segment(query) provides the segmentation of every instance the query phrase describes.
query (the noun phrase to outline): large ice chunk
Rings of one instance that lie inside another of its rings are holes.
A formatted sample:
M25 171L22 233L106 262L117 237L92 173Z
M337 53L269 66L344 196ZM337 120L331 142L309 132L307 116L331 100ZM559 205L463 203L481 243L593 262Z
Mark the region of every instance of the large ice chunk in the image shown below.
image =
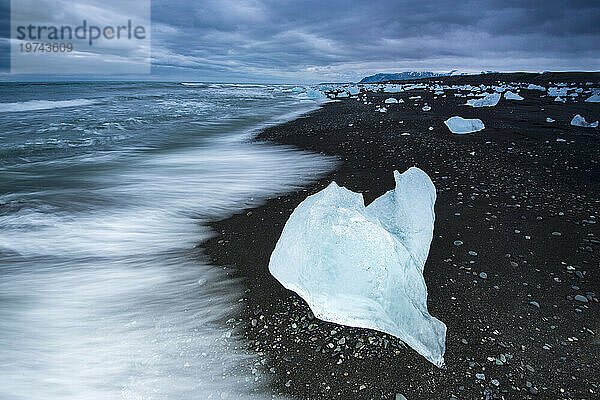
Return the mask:
M453 116L444 122L451 132L457 134L466 134L480 131L485 128L484 123L479 119L466 119L459 116Z
M491 107L497 105L501 97L501 93L490 93L492 94L487 94L482 98L476 99L472 99L467 101L466 104L467 105L474 107Z
M422 273L433 235L434 219L435 187L426 173L414 167L403 173L394 172L396 187L365 207L362 194L353 192L332 182L328 187L304 200L292 213L271 256L269 267L270 273L287 288L299 294L308 304L317 318L349 326L374 329L397 336L429 361L440 367L444 365L446 326L427 312L427 289Z

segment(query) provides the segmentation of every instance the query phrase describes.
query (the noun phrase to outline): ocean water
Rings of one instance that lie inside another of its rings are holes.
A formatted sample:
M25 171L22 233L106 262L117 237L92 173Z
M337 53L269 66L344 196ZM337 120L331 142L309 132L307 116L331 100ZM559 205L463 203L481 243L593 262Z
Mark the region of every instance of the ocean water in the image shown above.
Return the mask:
M234 321L245 288L227 276L223 268L206 264L197 245L212 234L204 224L305 184L331 169L336 160L279 146L247 141L262 127L293 118L320 105L290 87L265 85L192 84L172 83L57 83L48 84L0 83L0 399L175 399L270 398L266 376L256 369L260 359L247 351Z

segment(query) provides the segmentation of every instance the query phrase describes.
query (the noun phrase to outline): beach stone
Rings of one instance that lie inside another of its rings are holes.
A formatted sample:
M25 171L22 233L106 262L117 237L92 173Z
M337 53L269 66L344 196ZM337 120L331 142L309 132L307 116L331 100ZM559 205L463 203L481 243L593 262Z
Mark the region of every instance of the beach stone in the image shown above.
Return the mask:
M585 303L589 302L588 301L588 299L584 296L580 295L576 295L574 298L574 300Z
M533 387L530 387L529 390L530 394L534 395L535 396L539 393L537 389Z

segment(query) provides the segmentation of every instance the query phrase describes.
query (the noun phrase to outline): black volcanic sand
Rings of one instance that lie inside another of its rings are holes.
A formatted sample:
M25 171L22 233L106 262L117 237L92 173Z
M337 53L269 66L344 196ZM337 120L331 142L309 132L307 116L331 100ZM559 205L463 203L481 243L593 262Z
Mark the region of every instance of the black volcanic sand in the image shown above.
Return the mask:
M448 399L512 398L600 399L600 305L598 300L600 276L600 129L572 127L569 122L576 113L594 121L600 118L600 104L582 102L589 94L563 104L537 90L520 90L525 101L502 101L495 107L473 108L462 105L466 101L449 90L436 98L429 89L398 93L368 93L369 106L352 98L328 104L305 117L264 130L256 140L279 143L339 157L340 165L334 173L301 191L269 200L265 205L212 224L218 235L202 245L214 264L229 268L233 275L243 278L247 288L240 320L252 350L260 355L260 370L273 376L272 385L277 393L301 399L395 399L398 392L410 399ZM438 369L393 336L374 331L343 326L316 320L301 297L283 288L268 272L268 259L291 212L308 195L323 189L332 180L364 195L367 204L394 186L392 170L404 171L413 165L428 172L437 189L435 233L424 274L429 291L428 306L431 314L442 320L448 327L445 358L448 369ZM547 86L546 80L598 84L599 75L502 75L429 79L452 83L533 82ZM442 122L453 115L484 120L486 130L470 135L452 135ZM387 114L374 111L388 97L404 98L405 103L388 105ZM425 102L433 108L430 112L421 111ZM546 123L547 116L557 121ZM574 299L579 294L586 302Z

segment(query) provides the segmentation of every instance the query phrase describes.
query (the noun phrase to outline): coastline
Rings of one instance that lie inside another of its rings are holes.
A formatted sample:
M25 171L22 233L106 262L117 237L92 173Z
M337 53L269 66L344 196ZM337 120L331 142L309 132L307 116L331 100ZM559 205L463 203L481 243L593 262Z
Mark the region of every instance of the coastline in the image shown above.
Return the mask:
M262 371L273 376L273 391L296 398L395 399L398 392L410 399L528 398L536 396L558 398L593 398L599 393L600 354L598 300L596 293L587 304L575 301L574 296L594 291L600 282L598 213L600 194L600 169L597 158L600 142L599 130L569 126L573 114L584 113L598 117L600 105L578 101L560 104L534 90L522 90L524 102L502 100L496 107L473 108L462 106L466 99L452 96L434 99L433 92L419 89L400 93L368 93L369 105L351 98L328 104L298 119L264 129L255 139L335 156L341 161L337 170L298 191L268 200L265 204L211 224L216 236L201 244L212 264L226 267L247 287L241 318L250 347L263 361ZM424 273L429 292L428 301L429 312L447 325L446 370L438 369L394 337L374 331L346 327L314 319L304 301L280 285L268 272L268 260L285 222L298 203L333 181L364 194L366 204L393 187L393 169L401 172L414 165L428 172L438 191L434 237ZM486 130L465 136L450 134L442 121L454 115L485 120ZM374 111L387 97L402 97L406 103L389 105L386 114ZM576 77L566 74L553 80L569 81ZM433 108L429 112L421 109L425 102ZM552 124L544 122L547 116L557 120ZM464 85L470 77L460 77ZM410 101L408 96L422 96Z

